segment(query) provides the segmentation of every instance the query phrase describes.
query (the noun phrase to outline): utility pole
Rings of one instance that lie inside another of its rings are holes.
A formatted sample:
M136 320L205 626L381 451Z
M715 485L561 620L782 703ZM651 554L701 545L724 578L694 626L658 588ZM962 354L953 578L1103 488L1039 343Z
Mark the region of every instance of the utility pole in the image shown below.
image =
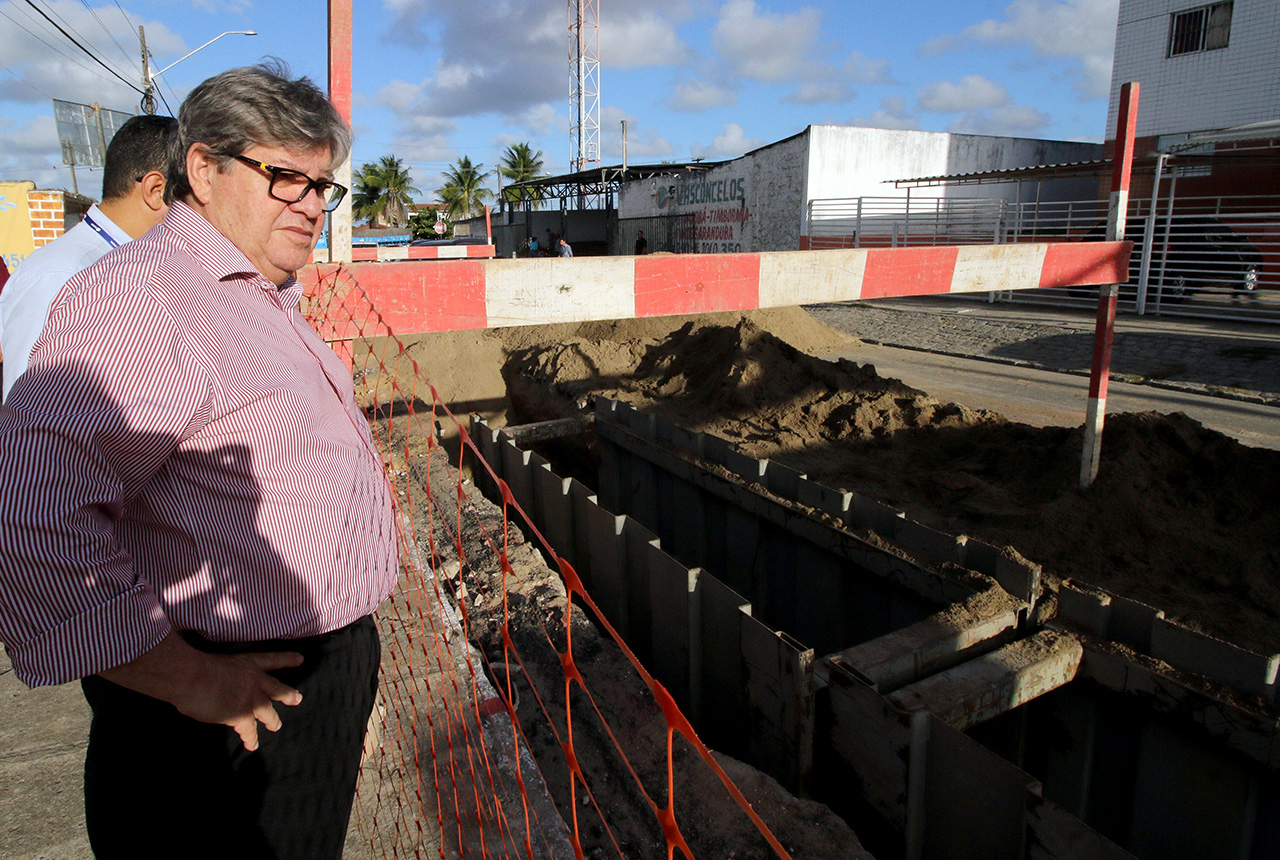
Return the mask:
M77 178L75 171L76 164L75 155L75 150L69 141L61 140L64 161L70 168L70 173L73 186L73 193L79 195Z
M153 115L156 110L156 101L154 96L152 79L149 61L149 56L146 44L144 27L139 25L139 34L141 45L143 78L142 76L143 94L141 105L144 114Z
M252 36L257 35L256 31L249 30L227 31L221 33L158 71L152 72L149 61L149 56L145 40L145 29L140 24L139 34L142 50L143 78L143 96L141 105L145 114L154 114L156 110L156 102L154 92L154 79L178 64L226 35L243 35Z

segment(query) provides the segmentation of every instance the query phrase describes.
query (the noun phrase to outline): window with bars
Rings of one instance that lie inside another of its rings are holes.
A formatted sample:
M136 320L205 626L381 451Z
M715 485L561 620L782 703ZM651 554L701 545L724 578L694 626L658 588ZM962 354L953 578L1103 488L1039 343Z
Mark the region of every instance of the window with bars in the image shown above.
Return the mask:
M1169 57L1186 54L1226 48L1229 41L1233 2L1226 0L1172 14L1169 48Z

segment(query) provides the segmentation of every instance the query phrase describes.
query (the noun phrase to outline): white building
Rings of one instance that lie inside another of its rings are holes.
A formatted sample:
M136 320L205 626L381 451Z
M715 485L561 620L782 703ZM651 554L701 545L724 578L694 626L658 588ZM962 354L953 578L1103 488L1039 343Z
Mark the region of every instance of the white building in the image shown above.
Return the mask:
M925 198L957 195L955 188L895 188L893 180L1017 168L1033 165L1084 161L1101 157L1102 144L873 128L815 125L796 135L698 173L653 178L625 183L618 194L618 219L623 223L685 216L683 231L692 233L683 248L701 253L791 250L810 247L808 223L812 200L852 200L856 198ZM999 199L1022 195L1027 199L1066 199L1091 196L1095 183L1086 179L1054 184L1052 189L1030 186L1020 190L1013 184L959 189L965 197Z
M1120 88L1124 82L1137 81L1141 86L1136 131L1139 138L1187 134L1280 119L1280 0L1224 0L1208 4L1177 0L1120 0L1107 135L1114 137Z

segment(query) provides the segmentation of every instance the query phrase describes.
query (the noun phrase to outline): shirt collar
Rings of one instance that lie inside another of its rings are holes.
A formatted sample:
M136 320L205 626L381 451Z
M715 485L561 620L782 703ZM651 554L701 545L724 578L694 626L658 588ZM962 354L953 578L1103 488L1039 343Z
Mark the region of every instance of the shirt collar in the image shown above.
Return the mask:
M177 234L182 240L189 253L218 281L233 277L243 277L256 282L262 289L283 294L297 283L292 275L279 287L259 271L239 249L206 219L180 200L174 200L163 223L165 228Z
M125 244L132 241L132 237L116 224L101 210L97 204L92 204L86 215L100 227L120 245Z

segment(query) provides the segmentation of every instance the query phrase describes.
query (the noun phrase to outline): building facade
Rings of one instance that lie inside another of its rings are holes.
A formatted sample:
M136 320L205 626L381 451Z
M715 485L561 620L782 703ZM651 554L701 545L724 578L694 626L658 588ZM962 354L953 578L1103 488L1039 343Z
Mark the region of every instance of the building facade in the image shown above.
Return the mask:
M1275 0L1224 0L1207 4L1186 0L1120 0L1107 135L1114 136L1121 84L1134 80L1142 85L1136 131L1140 139L1187 135L1280 118L1280 3Z
M680 250L701 253L726 253L790 250L809 248L809 215L811 201L868 198L970 197L1000 199L1038 193L1063 199L1090 194L1093 184L1077 182L1059 183L1051 191L1007 185L966 188L896 188L894 180L1097 159L1101 154L1100 144L888 129L815 125L796 135L703 171L628 182L619 191L618 220L625 226L628 222L653 224L659 219L679 219L680 225L675 232L685 240Z
M1176 175L1180 198L1228 197L1260 199L1280 194L1280 130L1262 130L1256 139L1214 140L1214 132L1280 120L1280 4L1275 0L1221 0L1207 4L1186 0L1120 0L1108 122L1108 153L1114 148L1120 87L1131 80L1140 83L1135 153L1162 152L1172 154L1164 176L1165 183ZM1135 170L1130 199L1152 193L1153 173ZM1184 146L1188 138L1205 138L1202 146Z

